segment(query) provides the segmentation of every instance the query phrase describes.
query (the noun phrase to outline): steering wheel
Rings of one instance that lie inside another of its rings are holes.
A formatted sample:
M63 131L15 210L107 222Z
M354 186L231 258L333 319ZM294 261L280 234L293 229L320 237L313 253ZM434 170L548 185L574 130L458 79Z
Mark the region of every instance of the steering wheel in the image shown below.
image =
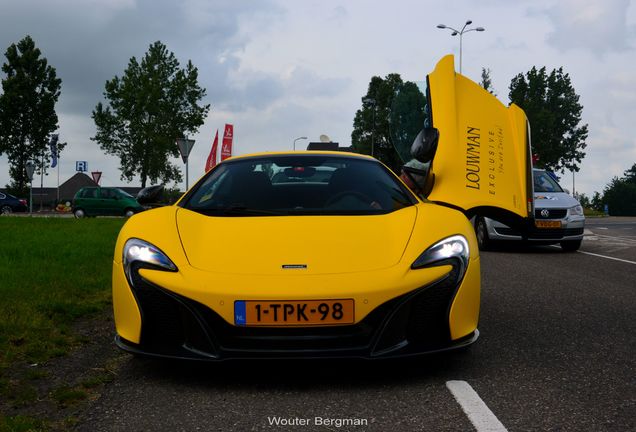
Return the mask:
M345 197L350 196L355 198L364 203L369 205L369 207L374 208L380 208L379 204L374 200L373 200L363 193L358 191L350 190L346 190L336 194L329 198L325 204L325 208L331 206L332 204L341 200Z

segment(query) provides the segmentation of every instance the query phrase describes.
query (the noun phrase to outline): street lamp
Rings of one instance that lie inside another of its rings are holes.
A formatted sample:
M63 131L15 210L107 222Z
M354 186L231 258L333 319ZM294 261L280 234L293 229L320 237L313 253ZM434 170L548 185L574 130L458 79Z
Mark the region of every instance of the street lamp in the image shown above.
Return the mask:
M463 34L472 31L476 31L481 32L485 30L483 27L479 27L467 29L466 27L471 24L472 24L472 20L467 20L463 27L461 31L459 31L451 27L441 24L437 25L437 28L442 29L448 29L452 31L452 36L455 36L459 34L460 38L460 75L462 72L462 38Z
M299 140L305 140L308 138L305 136L301 136L303 137L299 137L293 140L293 149L295 152L296 142Z
M372 158L374 155L374 139L375 125L376 103L377 103L375 99L370 97L366 97L361 100L365 104L370 104L373 108L373 127L372 132L371 153Z

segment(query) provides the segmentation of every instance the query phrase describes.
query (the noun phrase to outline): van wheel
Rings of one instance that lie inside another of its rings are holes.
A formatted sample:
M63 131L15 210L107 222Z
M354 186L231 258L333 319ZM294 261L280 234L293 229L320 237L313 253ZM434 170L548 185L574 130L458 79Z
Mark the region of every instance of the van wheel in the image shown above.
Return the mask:
M479 249L486 251L492 246L492 242L489 237L487 227L484 218L478 216L476 223L476 227L475 227L478 244Z
M582 242L582 240L573 240L569 241L566 241L560 242L561 247L564 252L573 252L577 251L580 247Z
M130 209L126 209L124 213L125 217L129 218L135 214L134 210Z
M75 218L81 219L79 218L84 218L86 215L83 209L76 209L75 208L74 213Z

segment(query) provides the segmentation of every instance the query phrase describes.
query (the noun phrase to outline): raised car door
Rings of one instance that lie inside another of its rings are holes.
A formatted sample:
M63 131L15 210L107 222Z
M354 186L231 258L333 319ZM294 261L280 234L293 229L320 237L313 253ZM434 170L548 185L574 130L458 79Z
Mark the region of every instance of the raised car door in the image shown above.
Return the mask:
M459 209L469 217L483 215L514 225L531 223L533 212L532 166L528 123L524 112L514 104L507 107L494 96L477 84L454 70L454 59L451 54L440 60L432 73L427 76L426 97L427 101L426 126L413 143L411 153L418 161L430 163L429 176L432 180L432 186L426 191L428 200Z

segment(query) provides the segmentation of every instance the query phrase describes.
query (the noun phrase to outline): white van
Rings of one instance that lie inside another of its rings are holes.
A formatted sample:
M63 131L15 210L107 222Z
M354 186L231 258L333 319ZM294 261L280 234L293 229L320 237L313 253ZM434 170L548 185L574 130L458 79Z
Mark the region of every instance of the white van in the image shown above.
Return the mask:
M557 182L547 171L539 169L533 169L535 209L535 227L522 232L487 217L477 217L474 221L475 228L480 249L485 250L496 241L517 241L522 240L538 244L550 244L559 243L564 251L576 251L580 247L583 237L585 219L582 207L578 201L563 190Z

